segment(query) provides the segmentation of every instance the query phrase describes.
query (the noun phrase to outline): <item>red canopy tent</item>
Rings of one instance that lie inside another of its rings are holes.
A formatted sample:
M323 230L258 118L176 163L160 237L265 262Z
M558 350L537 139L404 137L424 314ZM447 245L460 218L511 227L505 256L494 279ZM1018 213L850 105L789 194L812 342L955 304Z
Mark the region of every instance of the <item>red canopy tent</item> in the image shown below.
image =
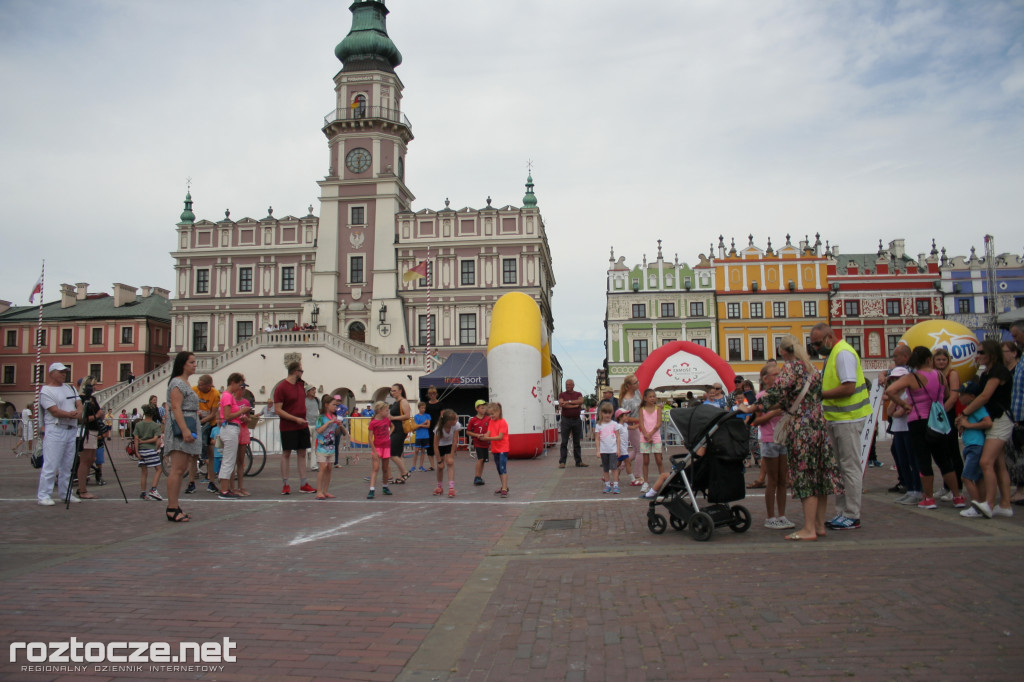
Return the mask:
M688 341L676 341L664 345L652 352L636 371L640 389L645 390L649 388L659 389L700 387L705 388L719 381L727 391L732 389L735 374L729 364L708 348Z

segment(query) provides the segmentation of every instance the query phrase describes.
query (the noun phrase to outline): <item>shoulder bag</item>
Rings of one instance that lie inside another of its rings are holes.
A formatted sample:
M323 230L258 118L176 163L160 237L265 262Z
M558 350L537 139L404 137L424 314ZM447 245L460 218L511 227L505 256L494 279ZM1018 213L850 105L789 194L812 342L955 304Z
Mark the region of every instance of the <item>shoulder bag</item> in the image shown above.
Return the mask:
M792 429L794 425L796 412L809 389L811 383L812 377L809 376L805 382L803 387L796 400L784 413L775 427L773 434L773 442L777 444L787 444L791 436Z
M932 399L927 422L926 439L930 444L936 445L944 442L951 429L946 412L942 403L938 400ZM925 388L916 372L915 371L914 375L921 388ZM911 393L911 398L913 402L913 396Z

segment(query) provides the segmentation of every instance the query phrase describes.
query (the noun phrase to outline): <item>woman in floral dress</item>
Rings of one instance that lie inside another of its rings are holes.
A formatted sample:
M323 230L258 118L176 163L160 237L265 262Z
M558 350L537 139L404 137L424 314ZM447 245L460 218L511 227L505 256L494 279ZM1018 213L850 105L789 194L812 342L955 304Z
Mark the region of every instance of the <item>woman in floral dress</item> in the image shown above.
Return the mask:
M821 401L822 386L820 373L811 365L805 348L793 335L787 335L781 338L779 352L784 364L773 385L757 403L758 412L777 405L788 410L797 401L806 382L810 380L810 387L796 408L788 442L790 479L795 497L801 499L804 515L804 526L786 537L787 540L813 541L825 534L825 514L828 497L842 491L841 479L832 444L828 437Z

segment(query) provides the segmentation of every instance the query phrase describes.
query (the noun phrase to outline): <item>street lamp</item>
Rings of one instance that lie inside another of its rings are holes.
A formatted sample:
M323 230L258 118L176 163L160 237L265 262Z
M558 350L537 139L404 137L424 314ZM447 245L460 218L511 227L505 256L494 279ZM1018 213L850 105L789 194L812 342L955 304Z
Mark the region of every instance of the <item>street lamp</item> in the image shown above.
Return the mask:
M311 321L313 326L316 327L320 310L319 309L318 305L314 304L311 311Z

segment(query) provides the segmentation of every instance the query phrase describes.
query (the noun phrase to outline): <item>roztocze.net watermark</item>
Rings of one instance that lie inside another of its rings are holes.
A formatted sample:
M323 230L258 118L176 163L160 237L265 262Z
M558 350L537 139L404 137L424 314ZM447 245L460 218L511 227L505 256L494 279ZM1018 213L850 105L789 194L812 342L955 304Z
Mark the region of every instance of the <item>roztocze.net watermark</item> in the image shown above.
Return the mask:
M20 669L27 672L83 672L90 670L101 672L215 672L224 670L224 666L212 666L207 664L236 662L236 656L230 653L237 645L225 636L222 641L184 642L179 643L126 641L105 642L83 642L72 636L69 641L32 642L11 642L10 649L10 663L24 662Z

